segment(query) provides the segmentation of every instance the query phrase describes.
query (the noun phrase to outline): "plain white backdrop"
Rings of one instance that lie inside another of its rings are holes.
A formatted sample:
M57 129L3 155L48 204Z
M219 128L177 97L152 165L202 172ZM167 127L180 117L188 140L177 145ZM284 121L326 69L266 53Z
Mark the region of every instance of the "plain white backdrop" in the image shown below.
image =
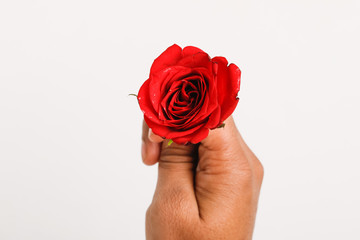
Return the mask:
M212 56L223 55L242 69L242 80L239 105L234 113L234 118L243 136L265 166L265 176L260 200L254 239L298 240L309 239L315 240L360 239L360 173L360 72L360 1L343 0L261 1L200 0L172 1L82 1L78 0L52 1L20 1L0 0L0 240L115 239L144 239L144 220L146 208L150 204L157 179L157 167L147 167L142 164L140 154L142 114L134 97L128 97L128 93L135 93L147 78L153 59L173 43L200 47Z

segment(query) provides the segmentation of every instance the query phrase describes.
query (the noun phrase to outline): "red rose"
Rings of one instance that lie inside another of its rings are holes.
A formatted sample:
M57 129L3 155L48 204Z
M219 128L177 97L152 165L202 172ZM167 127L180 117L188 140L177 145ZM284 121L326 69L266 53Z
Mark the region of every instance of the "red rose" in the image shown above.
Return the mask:
M237 94L240 88L240 82L241 70L234 64L228 65L227 60L223 57L215 57L211 59L208 54L196 47L189 46L182 49L175 44L162 53L159 57L154 60L150 72L149 79L144 82L139 91L138 96L138 100L140 107L144 114L144 118L147 124L155 134L168 139L172 139L176 143L180 144L191 143L195 144L207 137L210 129L214 129L220 126L226 118L230 116L234 110L238 102Z

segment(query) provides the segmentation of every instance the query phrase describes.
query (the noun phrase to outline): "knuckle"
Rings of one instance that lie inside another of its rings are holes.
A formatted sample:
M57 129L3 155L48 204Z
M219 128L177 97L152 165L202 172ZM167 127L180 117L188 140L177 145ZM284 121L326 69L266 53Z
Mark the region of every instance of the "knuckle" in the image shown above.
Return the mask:
M147 208L145 216L145 220L147 223L151 223L152 215L152 205L151 205Z
M165 203L159 203L154 204L152 209L147 212L147 221L152 224L156 224L158 226L162 226L162 229L167 229L167 233L171 232L171 235L182 236L186 233L193 232L195 223L196 223L193 218L192 214L186 206L182 205L174 204L168 205ZM167 237L162 239L168 239Z
M262 181L264 174L264 167L262 163L257 159L256 159L254 163L254 168L255 174L259 181L262 182Z
M190 231L193 225L195 225L198 217L197 212L197 206L194 205L187 193L181 186L177 187L173 186L162 190L155 195L152 203L148 209L147 213L147 218L152 220L156 220L157 223L161 225L166 225L170 229L185 231Z

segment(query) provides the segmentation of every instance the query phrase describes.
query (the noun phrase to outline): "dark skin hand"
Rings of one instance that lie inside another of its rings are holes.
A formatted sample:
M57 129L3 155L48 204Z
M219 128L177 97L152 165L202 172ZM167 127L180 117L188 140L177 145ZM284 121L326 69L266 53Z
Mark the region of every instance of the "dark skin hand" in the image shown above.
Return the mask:
M145 164L152 165L158 162L158 181L152 202L146 214L146 238L150 240L197 240L214 239L245 240L252 239L258 201L263 175L263 168L260 162L243 140L235 125L233 118L229 117L225 122L225 127L209 131L210 135L199 144L183 146L173 143L168 147L168 141L152 133L144 121L143 128L143 134L142 157Z

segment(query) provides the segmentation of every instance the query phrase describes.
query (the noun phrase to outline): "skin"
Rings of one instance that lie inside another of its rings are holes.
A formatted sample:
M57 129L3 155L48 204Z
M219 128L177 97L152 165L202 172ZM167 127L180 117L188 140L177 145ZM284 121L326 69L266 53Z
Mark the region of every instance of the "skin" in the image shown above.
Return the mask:
M211 130L209 136L199 144L183 146L173 143L168 147L168 141L152 133L144 121L143 123L142 146L142 160L147 165L152 165L158 162L158 180L153 200L146 213L146 239L151 240L178 240L182 239L203 240L217 239L238 240L247 240L252 238L260 190L264 172L262 164L245 143L235 125L232 116L225 121L225 128Z

